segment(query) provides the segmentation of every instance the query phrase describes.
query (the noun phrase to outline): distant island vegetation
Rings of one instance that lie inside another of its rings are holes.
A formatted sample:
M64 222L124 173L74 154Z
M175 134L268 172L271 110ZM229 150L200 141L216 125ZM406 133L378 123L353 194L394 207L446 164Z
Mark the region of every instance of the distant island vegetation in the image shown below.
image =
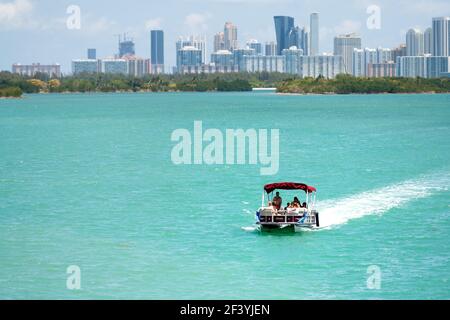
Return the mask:
M109 92L211 92L250 91L254 88L276 88L278 93L291 94L363 94L386 93L450 93L450 78L433 79L415 78L356 78L349 75L340 75L333 79L326 79L322 77L314 78L301 78L288 74L263 72L259 73L200 74L196 75L149 75L139 78L115 74L82 74L74 76L65 76L59 79L51 78L45 74L36 74L33 78L5 72L0 72L0 97L21 97L23 93L72 93Z
M302 94L369 94L392 93L446 93L450 92L450 78L437 78L433 79L419 78L358 78L347 75L339 75L334 79L325 79L321 77L317 78L294 79L290 79L282 81L277 85L277 92L281 93Z
M277 83L292 78L291 74L271 73L264 72L251 74L245 73L182 75L149 75L137 78L118 74L81 74L74 76L63 77L59 79L51 78L46 74L37 74L32 78L6 72L0 72L0 95L4 97L17 97L22 95L22 93L63 93L68 92L79 93L102 92L198 92L219 91L223 92L230 91L250 91L254 88L275 87Z

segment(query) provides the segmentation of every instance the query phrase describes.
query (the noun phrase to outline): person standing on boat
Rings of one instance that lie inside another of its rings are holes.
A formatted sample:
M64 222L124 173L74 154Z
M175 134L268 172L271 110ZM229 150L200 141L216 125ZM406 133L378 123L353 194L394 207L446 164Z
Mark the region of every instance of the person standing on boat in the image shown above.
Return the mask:
M276 196L273 199L273 204L277 210L280 210L282 203L282 198L280 196L279 192L276 192Z

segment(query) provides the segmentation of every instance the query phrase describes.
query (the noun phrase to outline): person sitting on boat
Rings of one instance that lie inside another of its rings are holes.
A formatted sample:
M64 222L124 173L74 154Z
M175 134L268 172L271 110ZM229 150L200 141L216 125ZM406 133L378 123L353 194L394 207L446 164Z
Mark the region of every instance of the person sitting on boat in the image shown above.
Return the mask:
M303 202L302 208L306 208L307 210L308 207L306 202Z
M276 209L272 201L269 201L268 204L268 208L272 210L272 211L276 211Z
M299 197L294 197L293 204L294 204L296 208L300 208L301 207L301 203L298 198Z
M287 207L286 205L285 210L287 210L291 208L291 203L287 203Z
M273 199L273 205L278 209L276 210L280 210L282 203L282 198L280 196L279 192L276 192L276 196Z

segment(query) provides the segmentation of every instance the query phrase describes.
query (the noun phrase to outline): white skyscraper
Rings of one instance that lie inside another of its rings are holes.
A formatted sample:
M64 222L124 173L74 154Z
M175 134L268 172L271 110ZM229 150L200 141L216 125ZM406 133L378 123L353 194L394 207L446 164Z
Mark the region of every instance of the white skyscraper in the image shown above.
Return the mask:
M309 34L310 40L309 55L314 56L319 54L319 14L317 13L312 13L310 16L310 32Z
M225 48L224 32L220 32L214 35L214 52L221 51L219 50L224 50Z
M437 17L432 19L433 46L432 55L435 56L450 56L450 17Z
M368 77L370 73L371 68L376 64L384 64L392 61L392 50L384 48L373 49L369 48L363 49L354 49L353 54L353 76L358 77Z
M343 60L341 56L327 55L323 55L309 56L305 56L301 57L303 62L302 69L301 77L311 77L316 78L320 76L329 79L333 79L338 75L344 72L343 64Z
M285 72L291 74L297 74L301 75L303 73L302 70L303 62L302 57L304 53L302 49L297 49L297 47L292 47L289 49L285 49L282 51L282 55L284 56L286 60L285 67Z
M361 49L361 37L353 33L351 34L341 35L334 38L334 55L338 56L342 56L343 60L344 68L344 72L349 74L353 74L353 65L352 61L353 57L353 51L356 47L356 49Z
M393 62L393 53L391 49L387 48L377 48L377 63L382 63Z
M436 78L441 77L443 73L448 73L450 64L450 57L444 56L407 56L403 57L399 57L397 63L397 76L404 77L409 77L413 78L417 77L430 78Z
M424 54L424 35L420 30L416 29L411 29L407 32L406 36L407 56L420 56Z
M224 40L225 50L227 50L231 51L238 48L237 32L237 28L233 23L229 22L228 21L225 25L224 30Z

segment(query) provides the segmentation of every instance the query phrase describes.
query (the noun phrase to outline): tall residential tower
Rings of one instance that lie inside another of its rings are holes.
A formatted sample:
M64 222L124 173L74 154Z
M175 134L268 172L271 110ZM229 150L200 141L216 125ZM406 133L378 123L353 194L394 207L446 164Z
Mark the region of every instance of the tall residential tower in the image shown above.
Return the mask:
M340 35L334 38L334 55L341 56L343 57L344 71L349 74L353 74L353 53L354 49L361 49L361 37L353 33L351 34Z
M151 57L152 73L157 74L164 73L164 34L162 30L151 30Z
M309 55L314 56L319 54L319 14L317 13L312 13L310 17L310 32L309 36L310 38L310 42Z
M407 56L420 56L424 54L424 33L417 29L411 29L407 32L406 36Z
M433 56L450 56L450 17L446 17L437 17L432 19L433 46L432 53Z
M224 27L224 49L227 50L231 51L238 48L238 43L237 28L234 24L230 22L226 22L225 26Z

